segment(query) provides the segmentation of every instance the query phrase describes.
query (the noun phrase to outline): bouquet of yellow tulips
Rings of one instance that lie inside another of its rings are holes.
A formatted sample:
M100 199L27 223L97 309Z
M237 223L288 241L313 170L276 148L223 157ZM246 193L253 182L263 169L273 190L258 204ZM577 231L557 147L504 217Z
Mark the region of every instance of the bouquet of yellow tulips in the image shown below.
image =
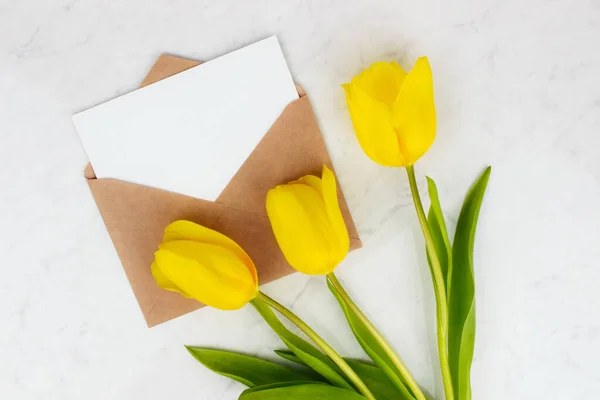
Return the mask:
M296 368L233 352L188 346L188 351L200 362L212 370L249 386L238 398L243 400L270 399L334 399L343 400L428 399L398 355L350 297L333 272L349 252L349 237L338 203L336 177L328 167L324 165L321 177L309 175L270 190L266 196L266 209L276 240L289 264L301 273L325 276L329 288L339 303L351 329L370 361L360 361L344 358L300 318L285 307L259 290L257 270L251 258L238 244L221 233L188 221L175 221L166 228L164 238L155 255L152 272L157 283L163 288L200 301L207 305L224 310L238 309L250 303L280 338L288 349L275 351L279 356L296 364ZM436 120L431 69L427 57L418 58L411 72L405 73L397 63L377 62L344 85L350 115L360 144L370 158L381 165L406 168L418 220L422 229L436 299L437 341L446 400L471 400L470 372L473 355L475 332L475 292L472 255L478 216L490 173L490 166L485 170L468 193L459 216L453 242L449 239L435 183L427 177L430 206L427 214L423 207L415 178L414 163L428 151L435 138ZM305 334L306 340L287 329L281 318L297 326Z

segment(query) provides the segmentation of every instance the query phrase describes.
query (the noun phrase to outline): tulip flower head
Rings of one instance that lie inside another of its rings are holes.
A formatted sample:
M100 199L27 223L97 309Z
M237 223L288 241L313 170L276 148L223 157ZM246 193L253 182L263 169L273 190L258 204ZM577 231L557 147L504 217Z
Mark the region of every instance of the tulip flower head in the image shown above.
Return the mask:
M432 72L427 57L421 57L416 62L412 70L407 74L396 62L377 62L353 78L351 82L343 85L351 118L359 143L367 155L374 161L385 166L404 167L412 165L427 152L435 139L436 127Z
M186 297L195 299L209 306L224 310L232 310L241 308L258 295L258 277L254 263L243 249L227 236L213 230L189 221L179 220L167 226L162 243L160 245L151 268L154 278L161 288L178 293Z
M302 273L314 275L323 275L333 271L336 267L345 257L349 250L349 237L338 202L336 181L333 172L324 165L321 179L312 175L308 175L290 183L278 186L268 192L266 206L268 216L277 241L286 259L291 266Z

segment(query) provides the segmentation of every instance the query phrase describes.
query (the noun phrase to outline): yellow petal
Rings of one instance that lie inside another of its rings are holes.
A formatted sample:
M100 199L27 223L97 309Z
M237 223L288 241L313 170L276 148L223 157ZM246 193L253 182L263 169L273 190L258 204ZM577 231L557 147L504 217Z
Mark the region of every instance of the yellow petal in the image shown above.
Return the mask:
M323 199L323 193L322 182L321 178L318 177L313 175L306 175L297 180L297 181L290 183L291 184L299 183L308 185L309 186L316 190Z
M331 223L336 233L339 246L339 252L336 258L338 259L338 263L344 259L349 250L349 236L339 205L337 191L336 179L334 173L324 164L322 175L322 191L328 216Z
M301 178L296 182L308 185L315 189L321 196L324 202L329 221L337 237L338 244L337 249L337 256L332 257L337 261L336 265L344 259L349 250L349 238L346 226L338 203L336 179L334 173L325 165L323 164L322 179L312 175L308 175Z
M391 113L387 106L383 103L372 98L359 86L353 83L343 85L345 91L350 114L356 135L361 146L367 155L374 161L385 166L403 166L407 165L404 157L400 151L397 135L392 122Z
M393 123L398 133L401 149L407 161L407 165L412 165L428 150L434 141L436 132L436 117L434 101L433 82L431 69L427 57L421 57L416 62L413 68L405 78L393 110Z
M164 243L175 240L189 240L218 245L227 248L232 252L246 264L250 270L256 282L258 283L258 277L256 269L253 262L246 252L234 241L228 237L214 230L192 222L184 220L179 220L172 223L166 227L163 242Z
M397 97L406 74L396 62L392 61L391 63L385 62L378 62L374 63L368 68L363 71L353 79L353 83L359 85L371 98L381 102L391 109Z
M184 292L178 287L162 272L158 266L155 260L151 266L151 271L153 276L159 287L166 290L178 293L184 296L184 297L191 298L191 296Z
M335 232L330 222L322 196L317 190L308 185L300 183L291 184L278 186L268 192L266 204L267 212L277 241L286 259L290 265L299 271L308 274L319 275L331 272L337 264L335 258L337 251L332 252L332 248L337 248L338 245Z
M155 254L155 260L162 273L182 291L205 304L219 309L230 310L241 308L256 296L258 289L254 278L244 262L228 249L217 245L203 243L187 240L176 240L161 244L160 248Z

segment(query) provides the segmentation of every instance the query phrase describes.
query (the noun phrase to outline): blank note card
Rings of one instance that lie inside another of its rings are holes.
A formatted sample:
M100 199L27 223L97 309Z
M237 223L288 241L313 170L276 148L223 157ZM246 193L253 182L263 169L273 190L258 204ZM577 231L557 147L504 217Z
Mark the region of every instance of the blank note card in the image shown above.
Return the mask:
M73 120L86 152L98 178L113 178L209 200L215 200L287 105L299 97L277 39L273 36L158 82L74 115Z

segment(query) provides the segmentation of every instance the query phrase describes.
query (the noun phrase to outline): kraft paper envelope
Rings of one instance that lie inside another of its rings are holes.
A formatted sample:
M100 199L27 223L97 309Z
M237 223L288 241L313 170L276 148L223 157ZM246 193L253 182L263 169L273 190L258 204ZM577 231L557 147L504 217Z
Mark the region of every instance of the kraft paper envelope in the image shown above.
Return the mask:
M287 106L217 199L213 202L109 178L97 179L90 164L86 167L85 176L147 323L151 327L203 307L201 303L164 290L157 286L150 272L150 266L166 226L175 220L186 219L214 229L232 238L246 250L257 266L260 284L266 283L294 272L287 263L276 243L265 210L266 192L276 185L286 183L307 174L320 176L323 164L333 167L308 97L299 87L300 98ZM200 64L199 62L167 55L161 55L140 86L145 86ZM351 250L360 247L361 243L342 193L338 189L338 196L351 241Z

